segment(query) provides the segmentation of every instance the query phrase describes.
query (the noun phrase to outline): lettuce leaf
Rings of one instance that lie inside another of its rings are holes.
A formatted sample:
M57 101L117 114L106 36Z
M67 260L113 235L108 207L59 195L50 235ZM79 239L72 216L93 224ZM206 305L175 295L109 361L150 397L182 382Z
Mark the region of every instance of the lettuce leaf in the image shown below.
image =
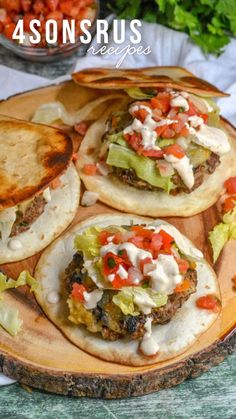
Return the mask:
M125 89L126 93L132 98L135 99L149 99L153 97L154 95L154 93L148 93L144 92L138 87L134 88L131 88Z
M153 186L158 187L168 192L170 191L173 185L170 177L161 177L157 168L154 160L147 158L149 157L140 156L130 149L115 144L111 144L106 162L111 166L113 166L125 169L133 169L136 173L139 178L147 182Z
M8 289L15 288L20 287L18 286L29 285L30 287L30 292L35 291L38 287L38 281L31 276L28 271L22 271L16 280L7 277L7 276L0 272L0 293Z
M92 226L88 228L81 234L76 236L74 241L74 245L76 249L83 252L88 259L93 258L99 255L99 250L101 246L100 245L98 241L98 235L101 230L102 232L102 229L98 227L94 226Z
M151 299L154 304L156 308L160 307L166 304L168 298L167 296L154 291L150 288L134 287L125 287L114 296L112 300L114 304L118 306L125 315L130 315L135 316L139 315L140 312L137 307L135 303L135 297L139 297L141 296L144 300L146 296L146 298Z
M225 214L223 218L223 222L215 226L213 230L209 233L209 240L210 240L213 252L213 257L214 263L215 263L219 256L223 248L227 241L234 239L236 239L236 206L232 211Z
M0 301L0 324L7 332L13 336L15 336L20 330L23 323L23 322L19 317L19 313L17 309L13 307L11 307L5 302L1 300Z

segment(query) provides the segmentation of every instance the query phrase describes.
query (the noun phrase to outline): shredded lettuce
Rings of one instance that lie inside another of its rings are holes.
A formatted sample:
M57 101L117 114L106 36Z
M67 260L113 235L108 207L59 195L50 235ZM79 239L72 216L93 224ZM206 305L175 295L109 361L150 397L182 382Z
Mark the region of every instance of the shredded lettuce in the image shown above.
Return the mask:
M147 182L153 186L158 187L168 192L170 191L173 185L170 177L161 177L157 167L154 160L150 159L147 157L137 155L136 153L128 148L123 147L115 144L111 144L106 163L113 166L125 169L133 169L136 173L139 178Z
M159 141L157 141L157 145L161 148L165 147L169 145L171 145L175 143L175 141L171 139L163 139Z
M31 291L35 291L37 289L38 285L38 281L31 276L28 271L22 271L18 277L16 281L10 278L8 280L7 276L0 272L0 292L2 292L8 289L15 288L25 285L29 285Z
M13 307L11 307L5 302L1 300L0 301L0 324L7 332L13 336L15 336L20 330L22 326L23 322L19 317L19 313L17 309Z
M81 234L76 236L74 241L74 245L77 250L81 251L85 254L87 258L92 258L98 256L99 254L100 245L98 241L98 234L102 229L98 227L94 226L88 228Z
M112 300L114 304L118 306L125 315L129 315L136 316L140 313L134 301L136 296L142 296L145 300L145 296L152 299L154 303L156 308L160 307L166 304L168 298L167 296L154 291L150 288L134 287L125 287L115 295Z
M215 263L219 256L226 242L232 239L236 239L236 207L232 211L225 214L223 218L223 222L218 224L214 228L209 234L209 240L210 240L213 252L213 257L214 263Z
M153 97L154 95L154 93L148 93L144 92L138 87L134 88L130 88L126 89L125 90L130 97L134 99L149 99Z
M121 131L122 132L111 134L107 137L107 138L110 144L111 143L116 143L123 146L128 146L126 141L123 136L123 132Z

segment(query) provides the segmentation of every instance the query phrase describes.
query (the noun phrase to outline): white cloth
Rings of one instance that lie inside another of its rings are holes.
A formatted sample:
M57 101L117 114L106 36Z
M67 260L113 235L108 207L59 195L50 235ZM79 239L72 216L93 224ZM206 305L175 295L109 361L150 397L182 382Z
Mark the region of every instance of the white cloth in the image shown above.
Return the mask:
M157 24L142 23L142 44L144 48L150 46L152 51L150 55L133 55L127 56L120 68L134 68L160 65L166 65L181 66L185 67L196 75L214 84L219 88L231 94L230 98L224 98L219 100L222 114L232 122L236 124L236 39L232 40L220 57L206 56L198 46L194 45L186 34L169 29ZM14 94L35 88L52 83L59 82L71 76L68 75L52 81L42 77L17 71L4 66L0 64L0 99L4 99ZM89 52L85 57L79 58L75 66L74 71L78 71L87 67L114 67L121 56L111 55L98 55L94 56ZM129 23L127 20L126 25L126 39L124 44L119 45L121 49L130 44L129 37L131 33L129 27ZM0 385L8 384L13 382L7 378L1 375ZM108 47L117 47L112 40L112 30L109 37L109 43ZM92 44L98 50L95 38Z

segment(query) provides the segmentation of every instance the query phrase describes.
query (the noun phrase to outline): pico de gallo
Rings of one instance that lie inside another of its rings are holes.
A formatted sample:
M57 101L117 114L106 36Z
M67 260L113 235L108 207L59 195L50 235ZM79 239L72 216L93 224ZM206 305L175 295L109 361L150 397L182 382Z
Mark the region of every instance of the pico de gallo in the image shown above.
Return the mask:
M40 26L37 30L40 32L41 40L37 45L31 43L30 46L44 47L48 46L46 41L45 32L45 25L48 20L51 19L55 20L57 24L57 43L58 45L62 44L62 28L63 20L67 19L69 23L73 18L75 21L75 33L77 38L82 33L81 31L80 24L83 19L95 20L97 0L0 0L0 32L6 37L11 40L17 24L18 20L23 19L23 27L25 35L31 35L30 22L34 19L40 20ZM25 46L29 44L28 36L26 36Z
M69 320L78 325L84 324L90 332L101 334L104 339L115 340L125 336L135 339L142 338L146 332L145 324L150 320L154 324L163 324L169 321L189 297L196 292L197 280L196 260L202 256L201 252L190 246L188 241L183 240L183 236L171 225L161 224L157 226L147 225L137 225L109 226L105 228L94 226L88 228L75 238L75 244L76 252L65 273L65 287L68 294Z
M216 225L212 231L210 232L209 237L211 243L213 254L213 259L215 263L217 260L225 244L230 240L236 240L236 175L226 180L224 184L224 191L219 201L218 207L222 218L222 222Z
M98 162L94 167L85 165L84 170L85 174L92 175L97 174L97 164L106 164L107 168L106 176L114 176L124 183L138 189L164 191L174 195L182 192L189 193L200 186L206 177L212 174L220 163L221 156L230 151L230 144L226 133L220 128L219 109L211 99L194 95L189 93L168 88L162 89L133 88L126 89L129 99L128 108L113 114L107 123L107 129L103 137Z

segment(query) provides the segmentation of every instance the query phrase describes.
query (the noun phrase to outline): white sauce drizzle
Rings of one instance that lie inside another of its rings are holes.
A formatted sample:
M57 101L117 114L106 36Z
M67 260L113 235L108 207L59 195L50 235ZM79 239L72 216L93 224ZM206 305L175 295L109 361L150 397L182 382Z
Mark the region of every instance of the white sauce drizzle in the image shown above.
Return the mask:
M142 353L147 356L152 356L157 354L159 350L160 349L158 344L154 339L152 336L152 318L148 318L144 325L144 327L146 331L140 344L140 347L139 347Z
M172 107L181 107L185 110L183 111L187 111L189 110L189 106L188 102L184 96L183 98L182 92L180 95L176 96L171 99L170 103Z
M84 305L86 309L92 309L96 307L98 302L101 300L103 293L103 291L98 289L95 289L95 290L89 293L85 291L83 294L85 302L82 304Z
M149 295L147 293L145 294L136 294L134 298L134 302L140 310L141 311L146 315L151 313L152 309L152 308L156 307L156 305Z
M47 298L48 302L51 304L57 304L60 300L60 294L56 291L52 291L48 293Z
M230 146L227 135L224 131L220 129L215 127L211 127L203 123L198 131L193 128L194 127L189 127L190 134L194 135L193 136L192 139L195 143L200 145L211 150L213 152L217 154L222 155L230 151Z
M164 155L164 157L168 162L172 164L173 168L176 170L186 186L190 189L193 187L195 181L194 176L192 163L191 165L190 160L186 155L182 158L178 158L172 155Z
M8 243L8 247L12 250L14 251L19 250L23 247L21 241L17 239L10 239Z
M156 292L163 293L168 295L172 293L177 284L178 284L182 281L182 277L179 272L179 268L177 263L172 255L160 254L157 260L152 262L152 268L150 264L150 271L146 274L151 278L152 288Z

